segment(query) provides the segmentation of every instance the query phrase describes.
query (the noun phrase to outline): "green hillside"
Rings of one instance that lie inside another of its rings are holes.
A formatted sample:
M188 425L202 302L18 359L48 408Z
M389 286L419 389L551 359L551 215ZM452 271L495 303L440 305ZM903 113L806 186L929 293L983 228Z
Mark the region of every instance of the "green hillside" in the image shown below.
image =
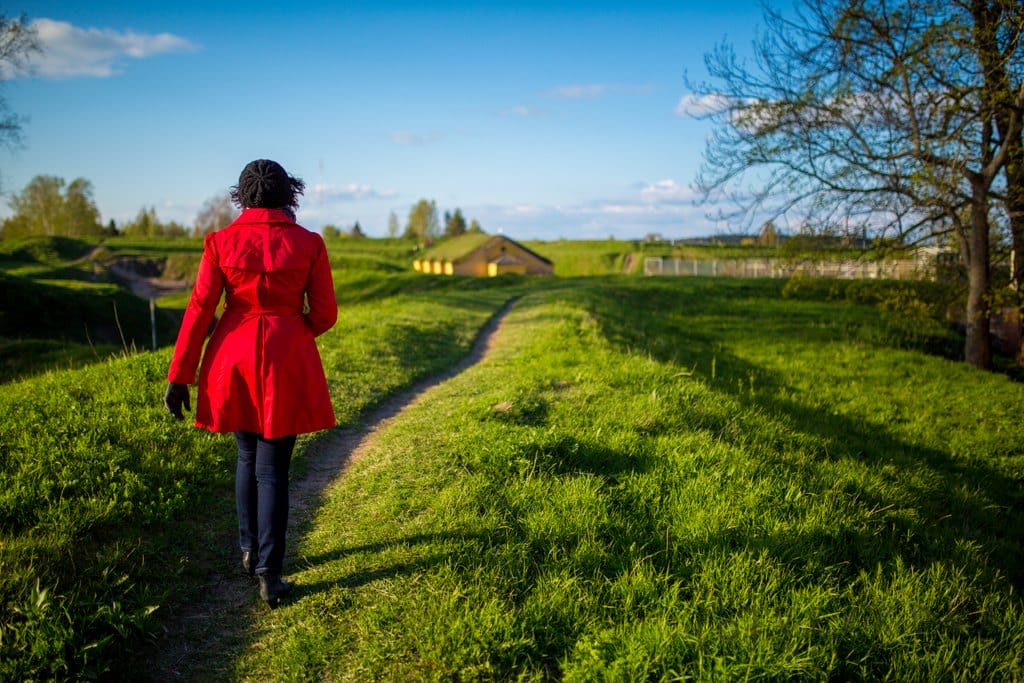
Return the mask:
M769 280L609 277L468 279L397 272L402 246L382 256L330 247L342 304L338 325L318 340L340 425L351 425L398 390L457 361L489 315L518 296L491 357L432 393L393 424L325 497L307 529L292 539L297 593L287 608L268 613L256 599L187 637L195 657L184 674L195 680L249 679L271 669L290 679L596 679L731 678L956 680L965 672L1001 681L1020 677L1024 622L1018 596L1023 580L1021 385L933 354L947 343L948 329L908 323L877 303L895 299L876 283L836 288ZM146 672L178 607L202 598L211 577L236 582L230 440L173 422L161 407L168 348L8 383L0 394L0 607L0 680L114 677ZM323 437L301 439L295 472Z
M104 259L110 259L110 252L93 242L64 238L27 238L22 240L0 241L0 382L44 370L76 367L108 357L112 353L152 347L152 330L149 303L135 296L114 281L107 271ZM161 308L157 312L157 344L171 343L176 332L177 315Z

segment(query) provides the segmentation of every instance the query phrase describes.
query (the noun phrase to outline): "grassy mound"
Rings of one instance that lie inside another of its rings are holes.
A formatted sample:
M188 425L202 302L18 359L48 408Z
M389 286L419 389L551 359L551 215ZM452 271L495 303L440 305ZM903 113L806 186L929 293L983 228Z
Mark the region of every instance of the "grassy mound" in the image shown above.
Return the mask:
M1018 416L1024 387L937 357L864 341L863 327L884 324L876 309L844 301L783 300L780 283L619 278L545 289L525 295L509 317L494 357L435 390L399 419L335 486L298 550L297 593L287 608L259 615L230 675L245 680L271 670L293 680L682 680L786 679L1012 680L1023 675L1024 617L1022 606L1024 431Z

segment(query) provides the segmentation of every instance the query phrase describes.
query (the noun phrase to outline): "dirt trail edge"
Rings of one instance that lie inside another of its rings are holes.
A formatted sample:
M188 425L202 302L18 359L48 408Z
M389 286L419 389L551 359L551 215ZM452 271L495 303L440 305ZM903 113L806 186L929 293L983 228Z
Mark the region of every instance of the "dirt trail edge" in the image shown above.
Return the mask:
M209 570L202 599L177 608L164 625L165 631L145 663L148 679L156 681L204 681L230 679L236 653L245 646L251 626L250 613L267 608L257 601L255 582L242 574L236 555L232 555ZM423 380L383 401L361 418L359 426L332 430L308 446L304 459L307 465L302 477L293 477L290 484L289 547L285 564L295 568L294 551L298 529L307 524L329 485L345 472L348 465L367 451L378 433L386 428L401 414L416 403L425 392L457 375L486 358L491 350L505 316L519 299L515 297L504 304L481 328L468 354L447 371Z

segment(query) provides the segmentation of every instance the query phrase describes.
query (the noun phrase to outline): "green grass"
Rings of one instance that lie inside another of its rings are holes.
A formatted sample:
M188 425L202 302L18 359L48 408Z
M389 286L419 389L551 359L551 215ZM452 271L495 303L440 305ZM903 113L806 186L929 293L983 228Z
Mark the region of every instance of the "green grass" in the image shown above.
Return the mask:
M638 250L637 243L629 241L609 240L582 241L578 240L561 240L548 242L523 242L527 247L554 263L555 274L561 277L567 277L620 274L625 272L628 254Z
M107 360L83 369L48 374L5 385L0 400L0 681L136 675L143 665L124 656L154 632L165 607L200 596L209 564L234 555L232 495L234 447L230 436L215 436L172 421L161 405L170 350ZM466 352L476 330L509 295L497 290L468 297L456 292L425 298L408 295L343 308L337 325L321 339L321 349L340 423L351 425L367 407L419 379L448 367ZM296 453L296 470L301 471L310 437L304 437Z
M409 240L393 239L368 239L342 238L325 241L332 268L350 270L395 272L412 271L412 261L416 258L415 243Z
M122 351L117 345L94 345L80 344L49 339L21 339L13 340L0 338L0 384L50 371L60 371L83 367L118 354Z
M116 284L102 265L112 252L104 246L89 259L84 258L99 244L98 240L44 237L0 241L0 382L27 377L40 372L81 366L108 358L112 354L151 347L152 329L148 304ZM157 319L157 344L171 344L179 321L176 312L160 308Z
M74 260L82 257L90 250L94 242L87 240L63 237L47 237L37 236L8 240L0 240L0 262L14 261L27 262L49 262Z
M99 344L114 345L121 348L148 348L152 337L149 303L108 282L92 282L63 279L55 281L41 278L0 273L0 328L7 340L48 339L79 345ZM163 343L173 342L173 319L162 314L158 322L158 342Z
M336 486L297 544L297 595L286 609L235 614L251 623L252 640L194 671L244 679L279 670L286 679L567 680L780 679L1014 680L1024 673L1022 514L1024 385L954 363L963 341L941 321L946 295L927 284L604 277L523 279L426 276L411 271L411 245L400 241L341 240L328 244L342 317L319 342L339 421L348 425L393 392L455 363L487 317L510 297L522 295L493 358L441 387L394 425ZM81 261L89 242L40 240L0 244L0 322L18 335L0 348L0 532L0 680L135 676L147 662L124 655L155 636L174 605L200 597L211 566L233 563L232 441L173 423L160 406L169 351L132 355L72 339L75 329L103 325L116 300L121 324L148 345L148 314ZM564 275L621 272L633 242L530 244ZM200 242L107 240L102 259L125 254L170 259L193 271ZM310 437L296 451L296 473L303 471ZM162 309L183 308L185 294L161 300Z
M1014 680L1024 675L1024 613L1021 606L1024 466L1021 384L920 352L889 348L863 328L886 325L876 309L844 301L782 300L780 284L736 281L607 279L553 284L520 299L493 358L443 385L396 422L336 485L298 547L297 594L289 607L260 615L233 677L251 679L271 670L290 680L661 680L777 679Z

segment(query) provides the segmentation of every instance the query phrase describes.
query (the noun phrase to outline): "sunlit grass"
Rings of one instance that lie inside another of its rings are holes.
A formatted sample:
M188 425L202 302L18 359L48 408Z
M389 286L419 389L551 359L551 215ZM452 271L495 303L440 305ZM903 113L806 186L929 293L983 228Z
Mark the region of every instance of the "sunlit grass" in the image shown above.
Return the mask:
M777 281L625 278L480 279L427 276L402 269L409 246L395 241L383 253L353 241L329 246L341 308L338 326L319 340L340 424L355 425L368 408L421 378L442 371L464 354L481 324L508 298L524 294L490 360L441 387L395 424L337 485L298 547L296 600L253 624L253 649L222 654L243 678L274 671L293 679L661 679L782 678L1019 679L1024 639L1019 591L1022 581L1023 385L921 352L956 348L957 338L941 325L912 328L874 306L870 297L893 288L871 283L809 291ZM92 368L82 346L67 360L53 341L25 336L6 348L29 350L41 375L3 385L0 412L0 679L105 676L139 664L122 656L155 630L166 606L201 594L208 557L230 559L232 441L173 423L160 406L169 351L137 355L97 346ZM85 311L106 315L118 293L58 260L78 245L45 243L43 261L5 280L6 312L58 335ZM155 256L181 246L195 259L199 242L121 246ZM119 313L148 341L148 310ZM302 472L311 437L300 440L295 471ZM594 267L619 266L596 245ZM184 307L183 294L160 301L161 310Z
M0 680L16 680L136 675L140 664L124 657L153 630L164 606L200 596L211 556L225 561L235 555L233 544L224 542L233 526L233 440L174 422L161 406L170 349L111 358L82 369L51 373L5 385L0 401ZM453 295L428 300L399 296L341 310L338 325L321 338L321 349L340 424L351 426L368 407L416 380L445 369L466 353L477 329L509 295L495 292L470 298ZM310 436L301 439L296 455L296 472L303 469Z
M881 324L876 311L847 303L778 302L778 289L760 284L606 280L527 295L512 312L493 358L440 387L380 436L372 450L338 482L301 545L297 595L291 605L261 618L236 674L247 679L271 670L293 679L366 680L566 679L570 680L783 679L1011 680L1022 675L1024 620L1020 605L1024 426L1019 421L1022 386L945 360L865 342L862 327Z

